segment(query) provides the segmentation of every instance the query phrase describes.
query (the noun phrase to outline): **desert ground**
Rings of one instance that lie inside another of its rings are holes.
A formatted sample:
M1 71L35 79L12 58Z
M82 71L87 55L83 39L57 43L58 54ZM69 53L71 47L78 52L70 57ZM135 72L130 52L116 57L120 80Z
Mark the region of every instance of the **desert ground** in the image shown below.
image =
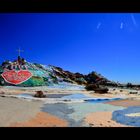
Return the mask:
M26 87L4 86L0 86L0 127L140 127L140 98L139 91L137 91L137 94L132 94L132 91L130 89L110 88L108 93L104 94L95 93L92 91L87 91L83 88L84 89L72 88L56 88L44 86L45 87ZM33 95L39 90L43 91L46 96L45 98L38 98Z

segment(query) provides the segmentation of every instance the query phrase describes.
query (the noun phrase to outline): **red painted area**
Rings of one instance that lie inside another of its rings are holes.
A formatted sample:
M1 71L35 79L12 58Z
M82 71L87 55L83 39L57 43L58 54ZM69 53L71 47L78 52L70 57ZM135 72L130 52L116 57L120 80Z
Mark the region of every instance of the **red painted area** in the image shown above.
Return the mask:
M102 78L97 78L96 81L102 80Z
M20 84L26 81L30 78L32 77L32 73L30 71L26 70L21 70L17 71L13 70L9 70L9 71L4 72L1 74L5 81L7 82L15 85Z

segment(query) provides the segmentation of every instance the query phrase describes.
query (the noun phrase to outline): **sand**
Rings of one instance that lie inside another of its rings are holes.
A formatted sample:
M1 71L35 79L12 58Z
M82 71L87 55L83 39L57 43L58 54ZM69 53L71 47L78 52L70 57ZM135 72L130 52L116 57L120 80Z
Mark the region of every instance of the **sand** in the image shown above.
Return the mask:
M132 100L129 99L125 100L120 100L108 102L105 103L108 104L116 106L121 106L125 107L134 106L140 106L140 100Z
M55 116L51 115L47 113L41 112L39 112L36 116L29 120L24 122L17 123L13 123L9 126L14 127L65 127L67 126L67 122L66 121L59 118Z
M140 117L140 113L133 113L129 114L125 114L125 116L132 117Z
M51 115L48 113L40 112L41 107L43 106L43 102L39 101L30 101L14 98L4 97L0 97L0 127L37 127L63 127L67 126L67 122L64 120L55 116Z
M128 126L117 123L111 119L112 117L112 112L94 112L96 113L91 113L86 116L85 121L85 122L91 126L92 127L128 127Z
M0 97L0 127L10 126L8 125L14 122L17 122L24 121L35 116L40 110L41 105L42 107L42 102L36 101L31 101L33 102L23 100L15 99L17 98L12 98Z

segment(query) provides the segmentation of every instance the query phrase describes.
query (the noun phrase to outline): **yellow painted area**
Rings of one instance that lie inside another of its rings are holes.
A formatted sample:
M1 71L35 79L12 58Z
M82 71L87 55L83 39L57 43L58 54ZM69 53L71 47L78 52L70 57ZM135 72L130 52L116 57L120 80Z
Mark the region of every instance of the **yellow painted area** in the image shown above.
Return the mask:
M129 114L124 115L126 116L133 117L140 117L140 113L133 113Z

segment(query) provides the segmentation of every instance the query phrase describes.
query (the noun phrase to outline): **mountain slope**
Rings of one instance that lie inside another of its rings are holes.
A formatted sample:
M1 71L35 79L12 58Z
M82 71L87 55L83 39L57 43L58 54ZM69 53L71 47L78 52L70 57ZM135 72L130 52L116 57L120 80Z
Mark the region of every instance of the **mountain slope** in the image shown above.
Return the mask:
M32 73L32 77L26 81L22 83L17 85L18 86L41 86L57 84L64 82L81 85L92 84L90 83L95 83L99 80L100 81L109 81L109 80L105 78L99 74L98 74L94 72L89 73L88 75L84 75L79 73L71 73L73 72L63 70L62 68L50 65L46 66L40 64L27 62L24 59L24 63L22 66L24 71L24 68L31 72ZM10 70L14 68L12 67L15 62L17 63L17 61L12 62L8 61L5 62L4 61L0 67L0 73L1 74L5 71L5 67L9 71ZM14 85L5 81L3 77L0 74L0 86L1 85L5 86L6 85ZM18 67L15 67L15 70L19 70ZM16 64L15 66L17 66Z

